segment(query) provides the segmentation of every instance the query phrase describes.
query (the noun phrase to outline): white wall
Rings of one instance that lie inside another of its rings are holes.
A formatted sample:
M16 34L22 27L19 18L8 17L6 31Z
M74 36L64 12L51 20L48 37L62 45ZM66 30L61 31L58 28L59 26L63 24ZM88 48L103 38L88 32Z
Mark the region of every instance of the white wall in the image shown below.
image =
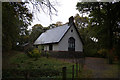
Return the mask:
M58 46L58 44L53 44L53 51L59 51Z
M76 28L75 30L74 26L71 26L71 27L62 39L58 44L53 44L53 51L68 51L68 40L71 36L72 37L75 39L75 51L83 51L83 46L78 34L77 33ZM44 45L44 50L50 51L49 50L49 45ZM70 31L73 30L73 32Z
M59 43L58 45L59 51L68 51L68 40L71 36L72 37L75 39L75 51L83 51L83 46L78 34L77 33L77 32L73 26L71 26L71 28L69 30L62 39ZM73 29L73 32L70 31Z
M44 45L44 51L49 51L49 45Z
M53 44L53 51L59 51L58 48L58 44ZM49 45L44 45L44 51L49 51Z

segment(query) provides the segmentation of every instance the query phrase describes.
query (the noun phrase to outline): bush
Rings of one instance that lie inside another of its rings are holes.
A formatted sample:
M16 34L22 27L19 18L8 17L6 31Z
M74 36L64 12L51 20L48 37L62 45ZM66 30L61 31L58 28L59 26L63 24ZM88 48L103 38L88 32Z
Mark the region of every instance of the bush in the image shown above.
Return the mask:
M19 78L21 79L19 80L26 80L25 77L27 72L28 74L29 72L30 78L34 77L36 78L39 77L44 77L51 76L49 77L56 76L60 75L60 70L56 70L52 68L53 69L27 69L23 70L17 69L3 69L2 74L2 76L3 80L7 80L5 79L10 80L14 80L16 78L20 79ZM35 80L36 80L37 79L35 79ZM31 80L31 79L30 79L30 80Z
M98 54L102 57L106 58L107 56L108 50L106 49L100 49L98 52Z
M33 51L33 57L37 58L41 56L40 54L41 54L39 50L37 48L33 49L32 53Z
M25 53L28 54L28 53L33 51L34 47L32 47L30 46L29 48L25 50Z
M35 47L32 51L28 51L27 55L30 57L37 59L36 60L41 56L41 52L36 48Z
M97 53L97 49L92 49L88 48L90 49L85 49L84 52L86 57L98 57Z

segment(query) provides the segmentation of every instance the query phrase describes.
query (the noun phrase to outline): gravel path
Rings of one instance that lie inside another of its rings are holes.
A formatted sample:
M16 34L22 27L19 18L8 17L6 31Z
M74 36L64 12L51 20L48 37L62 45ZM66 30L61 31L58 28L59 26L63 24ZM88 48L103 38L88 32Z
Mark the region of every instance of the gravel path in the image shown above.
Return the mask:
M102 58L87 57L85 59L85 64L83 69L83 73L82 74L84 75L83 78L120 78L120 74L118 77L118 65L116 64L108 64L106 59ZM75 59L58 59L66 62L75 63L76 62ZM83 59L79 59L80 63L82 63Z
M107 63L106 59L102 58L98 58L86 57L85 60L85 64L86 68L92 71L93 78L118 78L118 66L114 64L107 64Z

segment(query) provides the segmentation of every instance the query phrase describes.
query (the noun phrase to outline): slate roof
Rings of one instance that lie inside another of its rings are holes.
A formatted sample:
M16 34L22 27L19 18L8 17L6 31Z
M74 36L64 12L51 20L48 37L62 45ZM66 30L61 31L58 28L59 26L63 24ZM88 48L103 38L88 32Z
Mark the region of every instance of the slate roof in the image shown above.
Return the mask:
M54 43L58 43L67 31L68 30L70 26L67 25L69 24L65 24L65 25L58 27L50 29L40 35L34 43L34 45L43 44Z

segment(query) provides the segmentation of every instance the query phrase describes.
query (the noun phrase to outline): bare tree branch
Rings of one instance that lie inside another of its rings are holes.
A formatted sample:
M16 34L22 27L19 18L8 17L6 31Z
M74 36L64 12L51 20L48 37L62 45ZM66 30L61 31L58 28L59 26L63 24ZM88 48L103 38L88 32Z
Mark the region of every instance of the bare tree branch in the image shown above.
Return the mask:
M39 12L39 14L41 10L45 13L49 14L51 21L52 19L52 15L57 15L57 11L58 12L56 8L55 9L55 5L53 5L54 1L53 3L51 2L49 1L51 0L27 0L28 2L28 4L32 4L32 9L33 7L32 13L36 15L38 14L35 12Z

